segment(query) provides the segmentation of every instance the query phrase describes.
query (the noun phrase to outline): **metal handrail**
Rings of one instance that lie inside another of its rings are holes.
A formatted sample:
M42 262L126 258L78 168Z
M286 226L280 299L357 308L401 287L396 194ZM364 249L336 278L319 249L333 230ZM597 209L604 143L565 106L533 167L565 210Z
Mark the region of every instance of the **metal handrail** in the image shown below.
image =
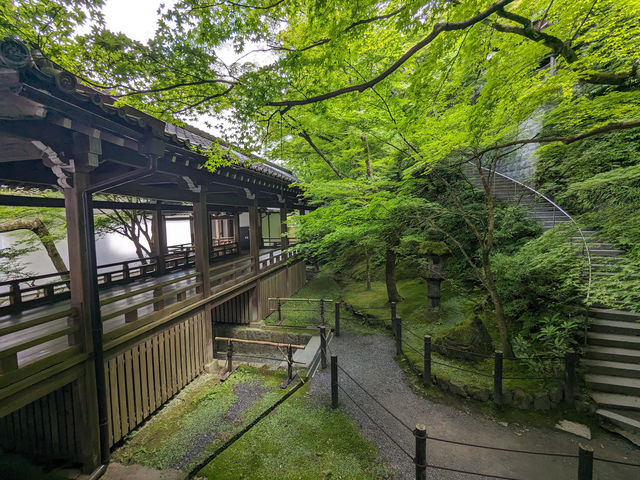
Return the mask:
M519 181L497 171L493 169L494 179L494 188L495 186L495 176L496 174L528 190L539 197L543 199L551 205L570 220L577 228L584 245L584 250L586 253L588 264L588 280L586 297L587 305L588 306L590 298L592 282L592 265L590 251L586 241L586 239L580 226L570 214L548 197L535 189ZM484 167L480 167L484 170L491 172L490 168ZM475 166L471 161L469 163Z

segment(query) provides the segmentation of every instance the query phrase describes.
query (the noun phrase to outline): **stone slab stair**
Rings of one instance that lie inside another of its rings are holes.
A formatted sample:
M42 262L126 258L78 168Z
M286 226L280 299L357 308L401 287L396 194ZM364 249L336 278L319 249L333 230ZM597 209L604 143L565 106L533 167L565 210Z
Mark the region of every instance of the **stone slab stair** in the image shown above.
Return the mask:
M584 348L584 357L582 361L588 372L585 376L585 381L592 391L592 397L598 406L596 412L604 421L613 425L617 431L633 441L640 441L640 314L609 308L590 308L589 313L589 330L587 334L587 344Z

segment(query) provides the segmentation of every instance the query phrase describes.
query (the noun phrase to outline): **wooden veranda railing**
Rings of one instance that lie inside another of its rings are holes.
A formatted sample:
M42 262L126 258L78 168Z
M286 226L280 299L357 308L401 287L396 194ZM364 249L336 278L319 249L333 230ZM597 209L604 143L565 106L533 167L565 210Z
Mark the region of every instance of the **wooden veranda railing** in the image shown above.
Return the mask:
M69 297L70 293L69 272L61 272L27 277L0 282L0 313L7 312L15 312L64 299ZM159 269L160 257L148 257L144 259L135 259L111 263L98 266L98 283L101 288L106 288L120 284L130 282L144 277L161 273ZM163 258L165 271L169 272L192 267L195 262L195 250L191 244L183 244L168 247L168 252ZM239 253L238 242L228 241L210 247L210 260Z
M103 285L108 274L114 288L102 290L100 294L100 308L104 331L103 339L106 350L112 348L163 323L169 318L202 299L202 278L197 272L169 273L164 277L150 278L134 287L116 285L118 280L140 278L155 268L156 264L140 264L132 266L137 260L100 266L104 269L121 267L111 271L99 273ZM27 378L52 366L82 361L76 333L79 329L76 319L77 312L67 305L62 304L54 311L35 308L16 315L7 316L0 320L0 388ZM209 271L211 294L222 293L239 284L252 281L257 275L283 264L294 255L290 252L275 250L261 256L257 273L250 257L243 257L211 267ZM188 266L194 262L182 253L175 262L183 261ZM219 248L237 248L233 245L226 244ZM65 284L69 281L59 281Z

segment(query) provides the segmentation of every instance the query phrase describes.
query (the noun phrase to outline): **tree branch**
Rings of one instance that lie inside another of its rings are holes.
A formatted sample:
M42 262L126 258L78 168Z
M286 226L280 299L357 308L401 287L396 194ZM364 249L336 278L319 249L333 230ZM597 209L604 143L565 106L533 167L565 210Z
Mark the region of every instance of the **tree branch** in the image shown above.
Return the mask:
M566 145L576 142L580 140L601 134L616 131L631 129L640 127L640 120L625 122L613 122L579 134L570 136L533 137L528 139L516 140L498 145L488 147L478 153L477 156L480 157L489 152L512 146L528 144L538 144L560 142Z
M515 0L500 0L483 11L468 19L458 22L451 22L437 23L432 30L430 34L417 43L388 68L374 78L366 82L339 89L319 95L299 100L287 100L270 102L266 105L278 107L284 107L286 111L294 106L310 104L315 103L353 92L362 92L367 89L372 87L386 78L397 70L407 61L419 51L434 41L442 32L463 30L477 23L481 22L494 13L505 6L513 2Z
M340 179L346 178L344 174L335 166L331 160L327 158L324 154L317 146L313 141L308 133L303 129L297 134L306 141L314 150L329 166Z

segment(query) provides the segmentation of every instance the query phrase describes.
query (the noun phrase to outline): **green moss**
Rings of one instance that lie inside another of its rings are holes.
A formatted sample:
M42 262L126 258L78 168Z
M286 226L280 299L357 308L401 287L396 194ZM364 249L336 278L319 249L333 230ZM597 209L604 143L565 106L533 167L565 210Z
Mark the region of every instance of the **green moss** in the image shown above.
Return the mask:
M390 471L378 460L375 446L362 438L355 424L343 410L332 410L327 407L314 407L307 394L308 386L305 386L205 467L197 475L212 479L242 478L247 480L272 479L389 479L394 478Z
M140 464L159 469L177 468L188 470L199 463L231 436L286 392L278 387L286 375L284 371L273 372L268 370L242 366L225 382L221 384L215 376L205 375L188 387L139 430L130 435L125 444L114 452L114 460L128 464ZM261 385L268 391L235 420L225 418L225 415L237 400L234 390L241 383L252 383Z

